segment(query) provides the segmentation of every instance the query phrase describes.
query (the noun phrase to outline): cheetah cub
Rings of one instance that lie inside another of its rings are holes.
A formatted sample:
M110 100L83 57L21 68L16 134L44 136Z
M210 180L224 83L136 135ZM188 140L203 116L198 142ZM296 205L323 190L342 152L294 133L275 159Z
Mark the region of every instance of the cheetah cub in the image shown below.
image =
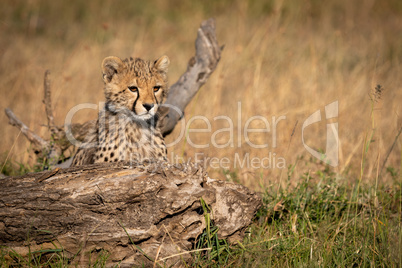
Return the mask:
M104 109L100 111L95 127L80 147L73 159L72 166L82 165L105 162L130 161L134 160L141 161L146 159L151 160L167 160L167 150L161 133L156 122L160 116L158 109L167 95L167 72L169 61L168 56L163 56L155 61L147 61L137 58L131 58L123 60L117 57L108 57L104 59L102 64L103 78L105 84L104 91L106 100Z

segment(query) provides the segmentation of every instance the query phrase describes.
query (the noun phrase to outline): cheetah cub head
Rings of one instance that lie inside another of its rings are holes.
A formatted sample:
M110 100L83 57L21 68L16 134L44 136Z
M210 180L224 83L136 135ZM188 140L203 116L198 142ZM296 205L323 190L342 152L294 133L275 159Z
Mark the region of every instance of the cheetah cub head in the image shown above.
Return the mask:
M167 95L167 71L169 63L168 57L164 56L154 61L147 61L137 58L131 58L123 60L117 57L112 56L104 59L102 64L103 78L105 85L106 108L110 111L117 113L123 113L138 120L149 120L154 116Z

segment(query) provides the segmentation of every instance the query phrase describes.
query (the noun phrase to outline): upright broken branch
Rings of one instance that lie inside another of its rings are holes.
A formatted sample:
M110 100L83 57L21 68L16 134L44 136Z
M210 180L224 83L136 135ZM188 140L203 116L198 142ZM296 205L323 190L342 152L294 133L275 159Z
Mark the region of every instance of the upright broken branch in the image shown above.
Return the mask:
M196 55L189 60L187 70L179 79L176 83L171 86L165 104L171 108L161 124L161 130L164 136L170 134L183 115L184 110L201 87L213 72L219 62L221 54L221 48L218 43L215 31L215 22L212 18L202 22L201 26L198 30L197 38L195 43L196 51Z
M56 134L57 130L56 126L54 122L54 118L51 100L51 95L50 76L50 71L46 69L44 79L44 97L43 102L45 105L45 109L48 121L48 127L51 133L52 134Z

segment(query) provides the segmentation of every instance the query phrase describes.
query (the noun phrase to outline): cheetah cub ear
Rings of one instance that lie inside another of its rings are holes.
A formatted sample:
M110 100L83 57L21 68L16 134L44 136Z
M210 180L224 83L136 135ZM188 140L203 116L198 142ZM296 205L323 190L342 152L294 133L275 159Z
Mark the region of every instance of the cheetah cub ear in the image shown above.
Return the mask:
M115 74L119 73L123 70L124 66L124 65L123 61L119 58L117 57L111 56L105 58L102 63L103 79L105 83L109 83L112 79Z
M165 74L167 73L169 64L170 62L169 58L166 56L162 56L154 62L154 68L159 72Z

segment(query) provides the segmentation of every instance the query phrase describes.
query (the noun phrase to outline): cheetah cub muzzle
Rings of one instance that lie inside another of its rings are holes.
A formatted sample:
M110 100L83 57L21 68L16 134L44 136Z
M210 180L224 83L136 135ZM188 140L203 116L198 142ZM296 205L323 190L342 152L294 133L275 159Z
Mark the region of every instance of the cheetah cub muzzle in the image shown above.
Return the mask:
M73 159L72 166L83 165L104 162L156 160L167 160L167 152L165 143L157 123L161 115L159 109L167 94L167 72L169 61L168 56L163 56L155 61L147 61L137 58L131 58L123 60L117 57L108 57L104 59L102 64L103 78L105 84L104 91L106 100L104 108L99 112L99 116L94 128L80 147Z

